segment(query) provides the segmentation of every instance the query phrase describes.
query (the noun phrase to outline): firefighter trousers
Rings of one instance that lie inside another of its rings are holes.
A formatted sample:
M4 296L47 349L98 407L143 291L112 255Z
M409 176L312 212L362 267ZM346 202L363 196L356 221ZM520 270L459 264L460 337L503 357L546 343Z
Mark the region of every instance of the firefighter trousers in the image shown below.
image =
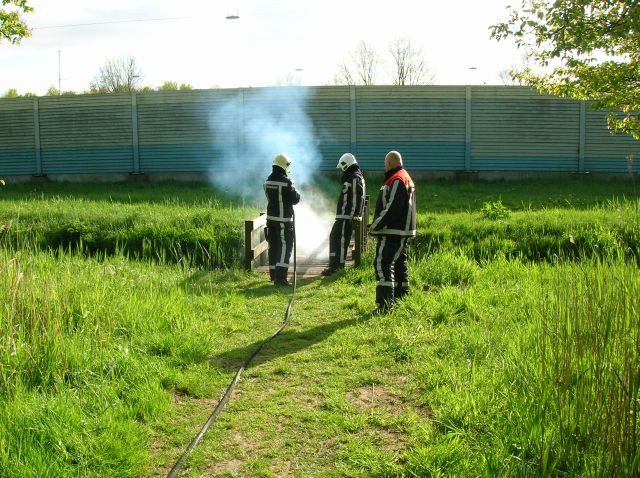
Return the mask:
M293 247L294 233L293 223L289 223L273 221L267 221L267 225L266 234L269 247L268 252L269 268L270 280L286 280L287 278L289 263Z
M336 219L330 233L329 244L329 269L343 268L345 265L348 249L351 239L353 228L353 223L351 219Z
M407 255L406 249L408 237L391 235L382 235L377 238L376 252L374 263L377 281L376 294L376 302L380 308L391 305L394 301L401 298L409 292L409 285Z

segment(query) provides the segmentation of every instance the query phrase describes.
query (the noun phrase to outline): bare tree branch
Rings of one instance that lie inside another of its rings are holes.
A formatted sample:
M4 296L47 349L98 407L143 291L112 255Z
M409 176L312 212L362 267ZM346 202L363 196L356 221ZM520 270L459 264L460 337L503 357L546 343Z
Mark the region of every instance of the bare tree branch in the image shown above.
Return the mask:
M422 50L414 48L411 44L410 40L406 38L400 38L390 43L389 50L393 59L393 65L395 69L392 73L392 84L397 85L408 85L433 84L434 77L422 55Z
M351 85L375 85L379 61L378 55L373 48L362 41L356 47L354 51L350 53L350 63L343 62L340 66L333 80L334 84Z
M137 90L142 78L141 71L136 62L134 57L123 57L115 59L110 59L101 67L98 74L90 85L90 91L93 93L113 93L132 92Z

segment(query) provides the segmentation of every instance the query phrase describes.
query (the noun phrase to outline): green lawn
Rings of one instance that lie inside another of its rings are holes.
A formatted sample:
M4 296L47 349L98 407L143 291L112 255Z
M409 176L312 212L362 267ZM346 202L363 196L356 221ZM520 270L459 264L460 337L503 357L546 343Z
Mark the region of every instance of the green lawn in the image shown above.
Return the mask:
M300 281L290 325L256 359L244 375L227 408L188 461L184 476L261 477L634 476L640 473L637 424L640 352L637 194L633 183L571 180L476 183L436 181L418 183L420 235L412 252L412 294L387 316L372 315L375 288L369 251L365 266L328 279ZM164 476L209 416L245 356L280 325L289 296L259 275L239 271L230 259L228 269L214 269L223 261L206 261L212 244L221 244L220 259L240 250L241 221L258 212L259 205L245 206L211 191L206 185L152 183L109 185L52 184L8 186L0 190L0 333L0 477L65 476ZM50 231L66 231L75 220L81 232L56 241ZM145 250L133 241L156 240ZM504 213L503 219L488 219L492 212ZM480 211L485 203L505 205ZM333 197L333 184L323 186Z

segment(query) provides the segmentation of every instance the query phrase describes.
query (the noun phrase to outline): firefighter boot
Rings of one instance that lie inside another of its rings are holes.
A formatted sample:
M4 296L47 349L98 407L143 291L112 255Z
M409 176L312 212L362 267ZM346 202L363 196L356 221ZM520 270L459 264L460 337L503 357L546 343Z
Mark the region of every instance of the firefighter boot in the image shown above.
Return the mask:
M377 311L380 313L387 313L393 306L395 298L394 295L394 289L393 287L378 285L376 288L376 299Z
M396 287L394 293L394 297L395 301L401 300L409 294L409 288L407 287Z

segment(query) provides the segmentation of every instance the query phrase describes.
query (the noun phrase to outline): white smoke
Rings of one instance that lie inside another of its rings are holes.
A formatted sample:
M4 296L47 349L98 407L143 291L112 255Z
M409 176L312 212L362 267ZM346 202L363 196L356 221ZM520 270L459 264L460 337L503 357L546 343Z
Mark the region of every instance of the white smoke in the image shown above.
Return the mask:
M238 95L209 113L209 124L214 140L216 154L220 159L212 167L209 173L210 180L217 188L241 197L246 202L266 211L266 200L263 188L264 181L271 171L273 158L280 153L285 153L293 163L289 175L301 196L301 202L295 207L296 221L297 255L301 259L309 258L328 259L328 239L335 212L335 204L329 202L313 184L314 173L318 171L322 160L312 122L306 112L307 102L312 89L299 87L240 89Z

